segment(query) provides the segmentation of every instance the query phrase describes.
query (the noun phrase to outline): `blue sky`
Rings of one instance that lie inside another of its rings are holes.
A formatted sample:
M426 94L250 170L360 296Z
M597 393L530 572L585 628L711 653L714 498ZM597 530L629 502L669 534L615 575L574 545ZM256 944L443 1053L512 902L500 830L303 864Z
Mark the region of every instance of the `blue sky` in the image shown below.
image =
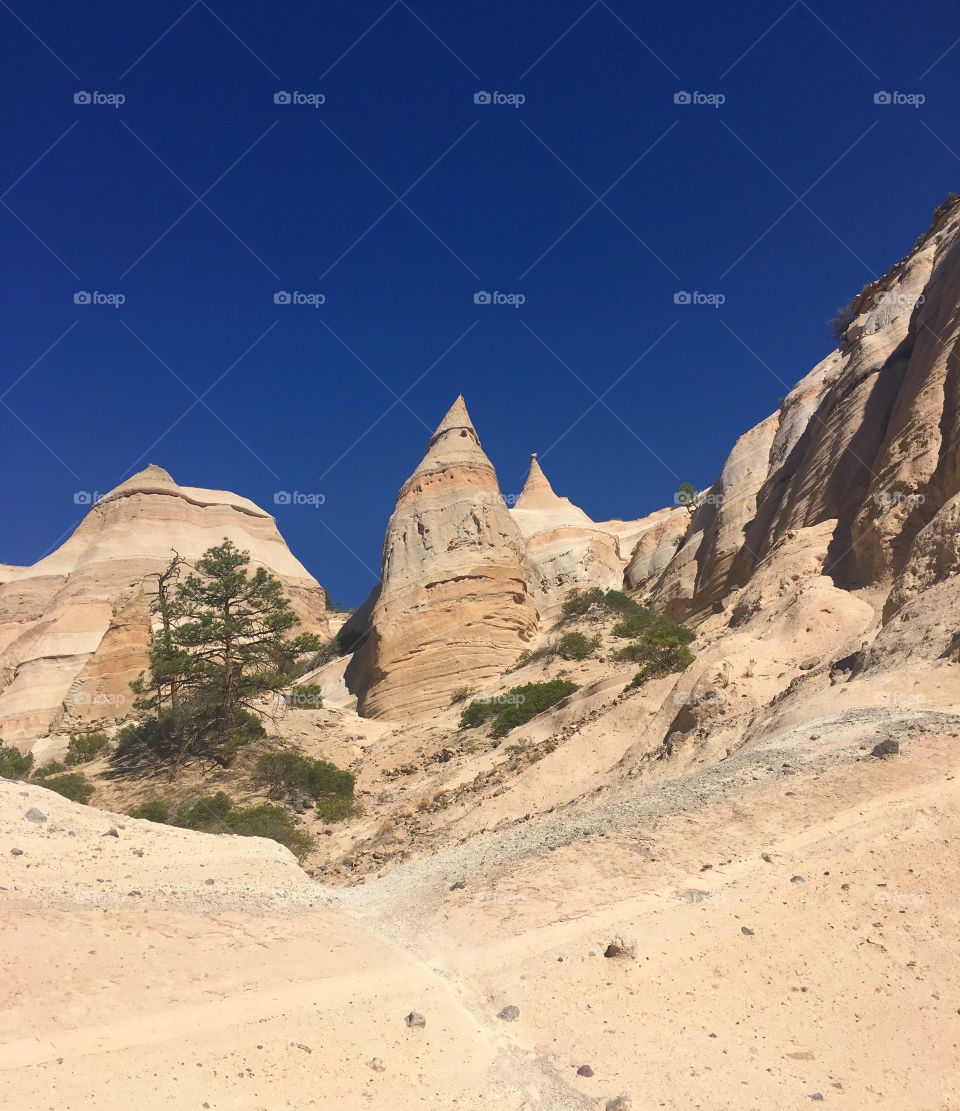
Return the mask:
M399 488L452 399L462 391L507 495L519 491L530 452L537 450L554 485L598 519L639 516L669 502L681 480L708 485L736 437L775 408L780 396L832 347L825 323L836 307L903 255L960 176L960 23L950 3L675 3L654 6L617 0L297 2L68 3L64 0L2 0L0 78L4 103L0 222L0 440L4 458L2 562L32 563L65 538L84 513L74 495L106 491L149 461L165 466L181 484L233 489L273 511L291 548L336 598L356 605L374 583L386 521ZM320 497L275 507L278 490Z

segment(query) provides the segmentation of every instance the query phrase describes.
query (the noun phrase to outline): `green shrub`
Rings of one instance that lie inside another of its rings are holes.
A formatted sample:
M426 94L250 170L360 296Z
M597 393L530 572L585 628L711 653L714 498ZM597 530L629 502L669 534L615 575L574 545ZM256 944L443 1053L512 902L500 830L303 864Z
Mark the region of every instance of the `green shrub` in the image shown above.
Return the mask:
M139 806L126 811L129 817L164 824L169 822L171 814L169 806L161 799L155 798L146 801Z
M695 658L682 638L674 635L642 637L617 652L614 656L620 660L635 662L641 665L632 682L631 686L638 686L649 680L685 670Z
M578 632L573 632L563 635L560 639L558 645L558 653L564 660L582 660L587 658L595 652L600 643L599 635L590 637Z
M450 705L452 706L466 701L469 697L471 692L468 687L461 687L454 691L451 696Z
M352 804L356 779L351 772L345 771L326 761L307 757L295 749L266 753L259 758L254 770L254 781L269 788L274 796L292 798L306 794L318 802L329 798L342 799Z
M320 709L324 705L320 686L315 684L304 684L294 687L284 695L284 701L288 709Z
M109 740L105 733L98 731L71 735L65 758L66 766L71 767L92 761L109 746Z
M222 791L213 795L200 797L193 802L178 809L171 819L171 824L182 828L210 832L226 832L222 827L234 806L233 800Z
M86 804L94 793L94 786L81 773L71 773L43 779L42 786L68 799L79 803Z
M341 821L349 817L354 811L355 804L352 798L331 796L317 800L316 805L316 810L318 818L329 824Z
M38 779L48 776L62 773L66 771L66 765L59 761L51 761L36 770L33 774L33 778Z
M602 602L604 593L600 588L592 588L583 592L578 588L573 588L566 597L561 607L562 618L569 620L584 616L595 606Z
M0 745L0 778L20 780L28 776L34 764L34 758L31 753L23 754L16 747Z
M526 684L512 688L504 694L491 699L475 700L461 713L460 728L471 728L492 719L493 725L491 735L496 738L503 737L513 729L529 721L578 689L578 684L556 678L548 682Z

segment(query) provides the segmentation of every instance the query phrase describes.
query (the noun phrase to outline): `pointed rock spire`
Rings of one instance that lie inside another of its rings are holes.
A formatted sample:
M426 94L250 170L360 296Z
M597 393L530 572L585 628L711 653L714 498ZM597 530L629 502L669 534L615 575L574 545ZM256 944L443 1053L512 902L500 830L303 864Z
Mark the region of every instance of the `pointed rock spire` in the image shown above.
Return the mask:
M368 717L406 719L426 716L449 705L451 693L465 685L477 689L508 667L531 640L537 621L521 535L504 502L493 467L483 451L462 397L458 397L430 439L426 455L403 487L387 528L383 554L381 591L371 618L372 633L362 650L359 711Z
M594 524L587 514L564 497L557 495L544 472L538 460L537 453L532 453L530 467L522 492L516 503L516 510L521 511L559 515L553 525L588 526ZM522 524L520 530L525 531Z

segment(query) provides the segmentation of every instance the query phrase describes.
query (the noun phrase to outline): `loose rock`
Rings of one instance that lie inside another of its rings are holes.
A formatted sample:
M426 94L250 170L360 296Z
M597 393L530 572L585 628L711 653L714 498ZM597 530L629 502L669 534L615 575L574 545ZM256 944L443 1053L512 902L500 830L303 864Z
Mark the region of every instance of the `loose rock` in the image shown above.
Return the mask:
M18 857L23 855L23 850L19 848L15 847L10 850L10 854L13 856Z
M514 1005L505 1006L499 1013L497 1017L505 1021L512 1022L519 1018L520 1012L519 1008Z
M35 807L32 807L25 812L24 817L28 820L35 823L43 823L47 821L47 815Z
M900 745L898 741L891 739L887 739L877 744L873 749L871 755L877 758L900 754Z
M618 935L611 940L604 952L604 957L614 959L634 959L636 954L636 943L631 939L622 937Z
M577 1075L585 1077L591 1077L594 1075L594 1071L590 1066L585 1064L580 1066L577 1070Z
M425 1017L421 1014L415 1011L411 1011L404 1019L405 1023L408 1028L421 1028L425 1027L426 1023Z

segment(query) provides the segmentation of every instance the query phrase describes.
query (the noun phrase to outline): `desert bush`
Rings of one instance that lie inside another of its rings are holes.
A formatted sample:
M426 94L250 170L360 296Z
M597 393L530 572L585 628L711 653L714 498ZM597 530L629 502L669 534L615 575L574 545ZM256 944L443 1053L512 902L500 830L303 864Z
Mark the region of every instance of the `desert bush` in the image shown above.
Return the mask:
M355 804L352 798L340 796L330 796L316 800L316 812L319 819L329 824L341 821L355 813Z
M594 588L584 591L574 587L567 595L561 606L561 612L563 620L570 620L584 616L595 606L602 602L605 593L599 588Z
M81 773L70 773L47 778L43 780L42 786L74 802L86 804L94 793L94 786Z
M695 659L684 640L674 633L660 636L643 636L614 654L618 660L634 662L641 665L632 682L631 686L638 686L649 680L685 670Z
M460 728L471 728L492 720L491 736L501 738L518 726L524 724L551 707L568 695L579 689L578 684L566 680L557 679L546 682L526 684L512 688L503 695L490 699L474 700L461 714Z
M829 320L828 325L832 336L838 343L843 339L848 328L856 317L854 310L855 299L837 309L833 317Z
M191 761L228 767L243 746L263 737L266 731L258 717L246 710L238 710L231 728L217 726L216 719L219 715L217 707L194 702L182 704L125 727L118 736L110 761L120 770L138 765L150 767L172 767L175 771Z
M39 779L52 775L61 774L67 770L66 765L62 762L54 760L49 762L35 770L32 778Z
M287 709L320 709L324 705L320 686L315 684L304 684L294 687L283 696Z
M0 778L13 779L17 780L22 779L29 775L34 765L34 756L30 753L23 754L17 748L0 744Z
M454 691L451 696L450 705L452 706L466 701L469 697L471 692L468 687L461 687Z
M284 797L291 799L306 795L314 799L318 806L327 800L339 800L346 804L345 808L331 805L329 813L340 813L343 818L348 814L353 803L355 779L352 773L341 769L329 762L308 757L295 749L266 753L259 758L254 770L254 782L269 788L273 797Z
M90 762L107 749L109 745L109 740L105 733L98 731L80 733L71 735L65 758L66 767L71 767L84 763Z
M129 817L164 824L169 822L171 814L170 806L159 798L153 798L126 812Z
M593 654L600 645L600 635L590 637L578 632L572 632L564 635L559 640L557 648L558 653L564 660L584 660Z

